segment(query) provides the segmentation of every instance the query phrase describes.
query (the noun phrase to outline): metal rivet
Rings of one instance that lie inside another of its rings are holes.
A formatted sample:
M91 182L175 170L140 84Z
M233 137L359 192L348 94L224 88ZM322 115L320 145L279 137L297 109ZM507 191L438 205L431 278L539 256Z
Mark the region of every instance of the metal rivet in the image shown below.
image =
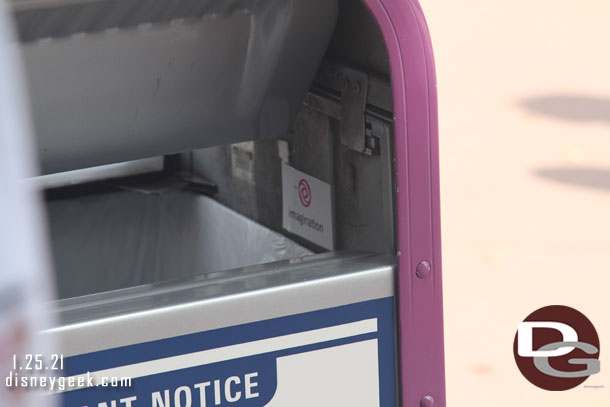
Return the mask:
M417 265L416 269L416 273L417 277L421 279L425 279L429 277L431 273L431 266L429 262L427 261L422 261Z
M346 77L343 82L343 90L346 91L350 88L350 82Z
M434 407L434 400L432 396L428 395L427 395L423 397L420 402L420 407Z

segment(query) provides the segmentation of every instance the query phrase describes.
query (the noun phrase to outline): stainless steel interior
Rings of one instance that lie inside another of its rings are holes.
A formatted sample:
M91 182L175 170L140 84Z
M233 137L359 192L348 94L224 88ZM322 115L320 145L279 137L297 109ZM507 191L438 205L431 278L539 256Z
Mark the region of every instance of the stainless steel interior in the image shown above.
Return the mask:
M47 204L58 289L60 298L70 298L192 276L310 255L311 251L228 208L207 196L192 192L170 189L165 191L152 193L148 192L118 190L53 200Z
M181 0L172 5L160 0L13 0L13 6L26 67L43 177L35 181L44 187L59 297L60 326L52 332L60 334L70 355L188 332L393 295L395 255L393 133L392 95L383 39L365 7L357 1L299 0ZM282 229L282 162L331 185L336 252L326 253L324 249ZM128 337L117 334L135 320L142 330L130 329ZM161 331L159 321L167 322Z
M395 252L392 119L392 101L389 81L381 75L370 74L366 91L366 106L362 115L362 143L373 147L358 151L346 145L341 138L342 112L345 108L342 96L342 76L347 66L331 62L329 57L321 65L302 106L289 132L278 139L266 139L238 144L219 146L181 154L182 166L195 174L214 180L218 185L217 199L224 204L274 230L282 232L282 219L276 215L282 210L280 171L282 161L331 185L333 190L336 239L335 250L357 250L386 254ZM289 235L296 241L318 251L322 249L302 240L297 236ZM289 153L282 158L283 148Z

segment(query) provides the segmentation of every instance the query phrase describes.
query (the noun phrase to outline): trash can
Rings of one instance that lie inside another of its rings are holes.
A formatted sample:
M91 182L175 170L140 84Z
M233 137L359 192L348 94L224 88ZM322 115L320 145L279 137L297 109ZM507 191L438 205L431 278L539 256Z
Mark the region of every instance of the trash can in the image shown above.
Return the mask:
M62 383L48 395L67 407L151 406L156 407L227 406L445 406L438 175L438 135L434 62L425 21L417 0L200 0L45 1L12 3L26 74L43 175L27 181L44 191L59 299L51 313L59 324L41 335L61 342Z

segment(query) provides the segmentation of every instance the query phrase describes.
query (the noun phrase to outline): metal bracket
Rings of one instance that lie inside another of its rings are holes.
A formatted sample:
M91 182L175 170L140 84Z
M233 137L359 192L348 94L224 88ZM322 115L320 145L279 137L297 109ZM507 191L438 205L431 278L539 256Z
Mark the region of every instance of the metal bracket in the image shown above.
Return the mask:
M365 120L365 139L364 137L365 145L364 149L362 152L367 155L371 156L380 154L380 142L379 138L384 132L383 126L379 122L375 121L370 122Z
M364 72L359 71L346 67L342 69L341 77L342 81L341 102L341 117L340 138L342 143L349 148L359 152L366 152L366 145L365 112L367 99L368 85L368 75Z
M340 121L340 139L343 145L352 150L371 156L380 154L380 138L385 133L382 127L373 117L392 123L392 95L389 79L383 79L343 65L330 63L323 63L320 68L310 91L306 96L304 104L310 108Z

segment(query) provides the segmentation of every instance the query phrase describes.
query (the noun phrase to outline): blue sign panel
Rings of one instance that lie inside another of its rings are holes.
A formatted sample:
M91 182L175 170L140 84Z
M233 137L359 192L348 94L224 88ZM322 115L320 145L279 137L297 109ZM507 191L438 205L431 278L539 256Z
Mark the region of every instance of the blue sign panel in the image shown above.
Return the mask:
M66 390L51 397L61 397L64 407L280 407L369 406L394 407L396 403L394 303L391 297L338 307L122 347L67 358L65 374L81 385L79 389Z

